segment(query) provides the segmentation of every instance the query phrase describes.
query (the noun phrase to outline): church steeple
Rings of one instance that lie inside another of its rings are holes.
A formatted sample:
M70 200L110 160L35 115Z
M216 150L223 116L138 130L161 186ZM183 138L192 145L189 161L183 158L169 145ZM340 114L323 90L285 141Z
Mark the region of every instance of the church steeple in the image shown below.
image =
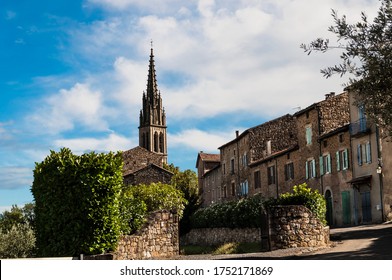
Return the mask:
M151 49L147 82L147 88L146 92L143 92L142 105L142 109L140 113L139 140L139 146L143 147L150 151L163 155L163 161L167 164L167 149L166 118L165 111L162 104L161 92L158 90L154 59L153 49L151 46Z

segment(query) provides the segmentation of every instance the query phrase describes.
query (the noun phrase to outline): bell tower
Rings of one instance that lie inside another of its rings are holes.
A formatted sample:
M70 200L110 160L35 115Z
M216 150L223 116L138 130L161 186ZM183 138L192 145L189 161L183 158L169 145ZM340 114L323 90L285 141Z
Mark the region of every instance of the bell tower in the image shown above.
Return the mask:
M162 155L162 159L163 163L167 163L167 136L166 115L162 103L161 93L158 90L155 70L153 48L151 48L148 73L147 88L146 92L143 92L142 105L140 112L139 139L139 146L140 146L152 152Z

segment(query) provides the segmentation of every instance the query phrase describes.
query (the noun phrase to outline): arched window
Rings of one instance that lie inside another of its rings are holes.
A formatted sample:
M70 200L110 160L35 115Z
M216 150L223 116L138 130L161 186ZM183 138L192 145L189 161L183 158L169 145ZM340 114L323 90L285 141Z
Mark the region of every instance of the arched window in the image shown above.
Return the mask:
M156 131L154 134L154 152L158 152L159 144L159 139L158 134Z
M160 153L164 153L164 135L161 131L159 138L159 147Z

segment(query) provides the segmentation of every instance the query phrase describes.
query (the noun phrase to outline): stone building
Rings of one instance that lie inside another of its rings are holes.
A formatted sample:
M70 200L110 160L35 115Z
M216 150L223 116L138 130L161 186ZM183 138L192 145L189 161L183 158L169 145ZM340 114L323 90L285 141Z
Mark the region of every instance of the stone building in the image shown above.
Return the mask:
M214 154L204 153L202 150L198 155L196 165L198 176L199 195L201 196L202 204L204 206L220 201L221 196L221 181L220 158L220 154Z
M391 213L392 189L392 175L386 165L391 166L390 157L384 158L392 153L391 143L378 138L376 131L357 134L352 130L357 127L361 128L361 124L354 125L361 117L356 114L351 101L351 94L345 92L338 95L331 93L327 94L325 100L313 104L293 115L286 115L246 130L242 133L236 132L236 138L220 147L220 165L216 162L216 168L202 174L204 179L199 186L205 192L215 190L215 196L204 195L204 206L217 202L238 199L242 197L260 193L266 198L273 197L292 190L293 186L306 182L308 186L319 191L327 200L327 222L333 226L351 225L366 222L366 211L370 211L373 222L381 221ZM377 160L377 146L379 142L384 144L383 155L384 161ZM357 161L360 144L362 163L360 169ZM369 155L374 155L371 162L363 163ZM369 204L372 210L366 210ZM219 180L212 180L211 175ZM370 196L370 203L365 201Z
M124 163L123 170L124 183L133 185L140 184L147 184L157 182L170 183L173 174L167 170L163 168L163 164L167 163L167 135L166 116L162 101L161 93L158 90L155 67L153 49L151 48L146 92L143 92L142 103L142 108L140 112L139 135L139 146L123 152L123 159Z
M391 208L392 206L392 190L391 171L392 163L390 159L392 155L392 146L390 142L390 138L383 136L382 130L374 123L366 117L365 108L356 104L355 99L355 93L350 93L350 106L351 116L350 131L353 156L352 154L353 162L352 167L353 173L353 177L351 181L350 197L347 198L351 204L349 210L351 211L352 223L356 224L377 222L381 222L387 218L392 218Z

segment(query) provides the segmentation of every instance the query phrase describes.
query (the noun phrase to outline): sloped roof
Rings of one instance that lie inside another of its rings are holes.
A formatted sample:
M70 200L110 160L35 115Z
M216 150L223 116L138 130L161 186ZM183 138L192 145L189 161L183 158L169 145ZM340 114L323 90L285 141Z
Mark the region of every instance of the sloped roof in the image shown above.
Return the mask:
M214 154L199 152L198 157L197 156L196 168L198 167L199 163L200 160L204 162L213 162L220 163L220 154Z
M151 164L154 164L158 166L162 166L162 162L163 156L149 151L143 147L137 146L137 147L127 150L122 153L124 165L123 166L123 176L125 176L135 172L148 166Z

